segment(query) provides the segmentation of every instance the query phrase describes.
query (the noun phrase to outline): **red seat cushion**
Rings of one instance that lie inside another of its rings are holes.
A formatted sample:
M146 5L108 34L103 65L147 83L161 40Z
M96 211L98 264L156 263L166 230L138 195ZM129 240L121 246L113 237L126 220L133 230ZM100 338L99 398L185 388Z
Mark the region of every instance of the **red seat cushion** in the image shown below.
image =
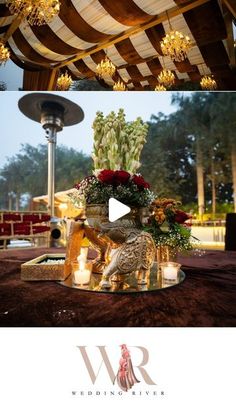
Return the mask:
M13 225L14 233L14 234L21 235L29 235L30 233L30 228L29 224L23 223L16 223Z
M50 215L46 214L41 214L41 221L46 221L44 222L49 221L50 221L50 217L51 219Z
M3 216L3 220L6 221L21 221L21 216L20 214L10 213L4 213Z
M23 217L23 221L26 222L26 221L34 223L39 223L40 221L40 216L37 214L24 214Z
M0 223L0 235L2 236L6 235L10 235L11 233L11 224L7 223Z
M44 226L34 226L32 227L33 233L33 234L37 234L45 232L50 230L50 227Z

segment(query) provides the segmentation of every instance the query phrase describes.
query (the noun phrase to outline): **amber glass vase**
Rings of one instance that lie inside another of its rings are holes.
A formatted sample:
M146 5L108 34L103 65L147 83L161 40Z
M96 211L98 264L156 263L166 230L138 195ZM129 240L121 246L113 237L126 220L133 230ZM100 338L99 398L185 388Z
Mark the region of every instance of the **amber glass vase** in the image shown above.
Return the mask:
M174 262L177 260L177 256L178 252L177 249L173 248L169 246L158 246L157 249L157 262L159 263L166 262L170 262L168 261Z

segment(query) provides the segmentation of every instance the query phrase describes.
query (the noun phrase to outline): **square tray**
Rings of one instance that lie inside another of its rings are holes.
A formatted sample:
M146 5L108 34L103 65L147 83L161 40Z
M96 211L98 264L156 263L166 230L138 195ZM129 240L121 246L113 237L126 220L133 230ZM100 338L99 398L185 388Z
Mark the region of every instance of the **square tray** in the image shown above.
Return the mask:
M66 264L67 263L61 264L43 264L42 262L48 259L65 259L65 254L44 254L25 263L21 265L21 279L25 281L63 281L70 275L71 271L70 265Z

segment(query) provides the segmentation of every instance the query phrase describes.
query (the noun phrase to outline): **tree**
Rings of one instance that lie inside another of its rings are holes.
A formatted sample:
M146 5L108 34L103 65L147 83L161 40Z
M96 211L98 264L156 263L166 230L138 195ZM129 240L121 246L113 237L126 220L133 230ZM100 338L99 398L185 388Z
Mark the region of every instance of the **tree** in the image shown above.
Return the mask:
M236 123L235 119L236 109L236 93L218 93L213 107L212 107L211 111L213 122L213 129L218 135L223 146L227 151L231 157L232 178L233 190L234 211L236 212Z
M147 142L144 147L141 158L142 165L141 168L142 173L149 182L156 193L160 196L171 196L180 199L184 202L190 202L194 200L194 192L196 188L195 180L193 174L191 148L188 137L187 132L182 124L179 112L175 112L168 117L160 113L156 116L152 116L150 121Z
M1 81L0 82L0 91L6 91L7 90L7 86L5 82Z
M213 130L213 125L212 110L215 105L215 97L216 93L198 93L185 97L178 94L173 96L173 102L178 104L182 112L182 121L189 133L190 138L192 138L193 150L196 154L195 161L196 166L197 186L198 209L199 215L202 220L205 208L205 197L207 193L206 187L205 180L210 179L211 183L211 198L213 214L216 210L216 190L217 184L220 180L219 172L221 173L219 160L216 154L219 138ZM220 165L224 165L222 161ZM216 162L217 164L217 172L216 169Z
M47 194L47 145L41 145L34 147L28 144L23 144L20 153L9 159L2 169L0 170L1 182L4 187L4 192L1 198L1 206L5 207L4 203L8 195L8 207L10 210L13 195L15 198L15 210L20 209L20 200L23 195L27 194L28 198L35 196ZM78 151L62 146L58 146L56 150L56 191L58 191L72 188L74 184L84 177L91 173L91 158Z
M74 90L79 91L77 90L84 91L112 91L112 87L110 86L106 86L102 81L100 82L96 80L80 79L82 80L76 81L73 83L72 90Z

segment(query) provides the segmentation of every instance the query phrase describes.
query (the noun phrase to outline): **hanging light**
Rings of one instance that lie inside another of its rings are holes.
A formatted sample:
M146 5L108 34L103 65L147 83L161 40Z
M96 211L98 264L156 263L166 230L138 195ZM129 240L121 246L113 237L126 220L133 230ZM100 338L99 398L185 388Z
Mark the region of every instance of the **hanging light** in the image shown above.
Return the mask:
M217 84L214 78L214 76L210 75L211 76L204 75L201 79L200 83L202 90L216 90L217 88Z
M116 91L125 91L126 89L126 85L122 82L124 81L118 80L118 82L116 82L113 86L113 90Z
M104 59L98 64L96 68L96 72L97 72L100 78L104 78L104 77L108 76L112 77L114 74L116 70L116 69L115 65L111 62L107 56L106 55L105 59Z
M57 80L57 90L65 91L69 90L70 87L72 83L72 79L70 75L69 77L67 70L65 73L60 75Z
M167 90L165 86L159 83L160 84L157 84L154 90L157 91L166 91Z
M181 32L172 30L172 31L167 34L166 35L162 40L160 46L161 44L161 49L164 55L169 56L172 60L180 62L181 61L185 60L187 57L187 53L189 49L191 46L191 42L189 37L182 34Z
M163 54L170 57L172 60L180 62L186 59L188 50L191 48L191 42L190 38L179 31L173 30L169 19L168 12L166 12L170 29L170 32L165 35L160 44L161 48Z
M158 78L158 80L160 84L165 86L166 87L170 87L174 84L175 76L173 72L165 68L163 68L163 69L159 75Z
M7 0L7 5L11 13L19 15L26 19L30 25L40 26L44 24L48 23L59 13L60 9L60 0Z
M5 64L6 62L10 57L10 52L8 48L1 42L0 43L0 65Z

